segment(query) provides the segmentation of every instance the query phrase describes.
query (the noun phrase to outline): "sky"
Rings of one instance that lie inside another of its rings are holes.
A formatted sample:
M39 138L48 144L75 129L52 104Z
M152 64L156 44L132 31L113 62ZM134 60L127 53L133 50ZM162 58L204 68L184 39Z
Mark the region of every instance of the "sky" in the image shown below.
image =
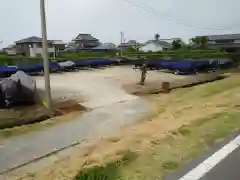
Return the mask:
M179 37L186 40L190 37L198 35L233 33L240 33L240 13L239 9L240 5L240 0L147 0L128 0L140 4L145 6L149 6L151 9L140 8L127 2L126 0L46 0L47 27L48 39L52 39L63 40L67 42L74 38L80 33L89 33L103 42L112 42L116 44L120 44L120 31L124 32L125 39L128 40L134 39L140 42L143 42L153 38L156 33L160 34L160 38L175 38ZM1 19L0 34L0 42L3 41L5 46L10 44L18 40L31 36L37 36L41 37L40 8L40 0L0 0L0 15ZM212 30L214 29L225 29L223 30Z

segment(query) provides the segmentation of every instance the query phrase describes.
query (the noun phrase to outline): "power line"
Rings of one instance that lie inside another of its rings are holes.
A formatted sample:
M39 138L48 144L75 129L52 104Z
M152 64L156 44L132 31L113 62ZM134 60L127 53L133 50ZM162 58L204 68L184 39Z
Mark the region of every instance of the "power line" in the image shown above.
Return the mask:
M240 25L240 24L236 24L228 27L226 28L212 28L197 24L189 23L186 22L182 20L180 20L174 17L157 10L149 6L145 5L141 3L137 3L136 1L130 0L123 0L126 2L143 10L147 11L156 15L162 18L163 18L174 21L185 26L191 27L194 28L199 28L209 30L217 31L221 31L228 30Z

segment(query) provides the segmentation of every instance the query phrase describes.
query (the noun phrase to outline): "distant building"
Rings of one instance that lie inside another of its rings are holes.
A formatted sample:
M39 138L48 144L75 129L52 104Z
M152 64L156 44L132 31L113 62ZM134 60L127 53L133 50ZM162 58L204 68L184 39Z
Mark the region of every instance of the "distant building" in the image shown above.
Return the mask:
M159 39L160 41L164 41L170 44L172 44L174 40L175 41L179 41L182 42L181 38L168 38L166 39Z
M16 45L11 45L7 46L5 49L4 47L2 51L8 54L9 55L16 55L17 54L16 51Z
M76 38L72 40L72 44L74 44L73 46L79 49L91 49L98 46L99 44L100 46L100 43L98 39L93 37L92 35L88 34L79 34Z
M22 55L30 57L41 57L42 55L43 50L42 49L42 38L34 36L33 36L15 42L16 53L20 55ZM49 52L51 57L52 55L58 51L63 50L65 49L66 43L60 40L48 40L48 54Z
M92 48L92 51L99 51L104 52L117 50L116 46L112 43L103 43L98 46L94 48Z
M140 45L139 51L148 52L156 52L166 50L171 48L172 47L171 44L165 41L160 40L156 39L154 40L150 40L146 42L146 43L141 46Z
M53 39L52 44L58 52L58 49L60 51L65 50L66 46L66 43L60 40L54 40Z
M119 47L120 48L122 48L124 50L128 49L129 47L138 48L140 44L136 42L138 41L134 40L129 40L128 42L120 44Z
M33 36L15 42L16 44L16 53L22 55L32 57L36 57L40 56L41 58L43 50L42 49L42 38L36 37L37 36ZM48 41L48 52L51 53L55 53L55 49L52 43L52 41Z
M221 48L227 50L225 51L234 52L240 52L240 34L223 34L221 35L211 35L207 36L208 38L208 42L207 44L209 48Z

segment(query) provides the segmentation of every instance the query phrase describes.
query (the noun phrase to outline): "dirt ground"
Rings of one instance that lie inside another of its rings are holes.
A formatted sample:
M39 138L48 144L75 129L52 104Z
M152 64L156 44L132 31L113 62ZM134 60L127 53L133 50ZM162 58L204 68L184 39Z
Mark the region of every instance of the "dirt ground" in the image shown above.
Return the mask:
M62 180L65 179L73 179L78 171L82 168L104 163L108 159L116 156L127 150L131 150L137 152L145 151L149 148L151 148L151 141L156 140L160 140L184 125L186 125L197 120L211 116L228 110L240 106L239 95L240 88L239 75L232 75L225 79L218 81L193 87L176 90L170 94L152 95L144 98L151 103L154 114L145 121L143 121L134 126L124 128L118 133L115 136L103 139L97 139L86 142L83 146L77 146L69 150L72 154L64 157L64 151L61 156L56 155L53 159L53 164L47 168L39 169L36 172L28 174L21 179L53 180L54 179ZM13 173L8 176L14 179L20 179ZM180 75L179 78L183 78Z
M54 99L62 98L73 99L78 99L82 101L82 105L88 108L92 109L109 105L129 100L137 99L139 97L131 95L126 92L122 86L125 84L134 83L138 84L140 77L140 71L135 71L129 66L124 66L120 67L115 67L103 69L86 70L82 71L65 73L61 74L51 74L51 82L52 94ZM149 71L148 73L146 82L157 81L177 81L186 78L185 76L178 76L171 74L154 71ZM36 77L38 89L44 89L44 81L43 77Z

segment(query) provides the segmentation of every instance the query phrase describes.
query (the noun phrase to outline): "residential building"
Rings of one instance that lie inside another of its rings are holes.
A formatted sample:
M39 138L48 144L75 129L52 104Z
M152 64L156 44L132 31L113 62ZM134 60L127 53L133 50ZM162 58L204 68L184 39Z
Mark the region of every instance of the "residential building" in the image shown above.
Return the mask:
M42 56L42 51L43 53L42 46L42 38L36 37L37 36L33 36L15 42L16 44L16 53L22 55L31 57L35 57ZM55 52L55 49L52 43L54 41L49 41L48 39L48 52L52 54L56 53Z
M52 43L53 46L55 47L56 51L60 51L65 50L67 44L64 42L60 40L53 40Z
M97 51L100 52L98 51L104 52L117 50L116 46L112 43L103 43L98 46L94 48L92 48L92 51Z
M173 41L178 41L182 42L181 38L170 38L166 39L159 39L160 41L164 41L170 44L172 44Z
M208 38L208 44L207 44L209 48L219 48L224 49L229 52L240 52L240 34L224 34L220 35L211 35L207 36Z
M72 40L72 44L79 49L91 49L98 46L100 43L98 39L93 37L91 34L79 34L76 38Z
M5 48L3 48L3 52L7 53L9 55L16 55L16 45L10 45Z
M165 41L160 40L156 39L154 40L150 40L146 42L146 43L141 46L140 45L139 51L148 52L156 52L166 50L171 48L172 47L171 44Z
M128 42L120 44L119 47L120 48L122 48L124 50L128 49L130 47L138 48L140 44L136 42L138 41L134 40L129 40Z

